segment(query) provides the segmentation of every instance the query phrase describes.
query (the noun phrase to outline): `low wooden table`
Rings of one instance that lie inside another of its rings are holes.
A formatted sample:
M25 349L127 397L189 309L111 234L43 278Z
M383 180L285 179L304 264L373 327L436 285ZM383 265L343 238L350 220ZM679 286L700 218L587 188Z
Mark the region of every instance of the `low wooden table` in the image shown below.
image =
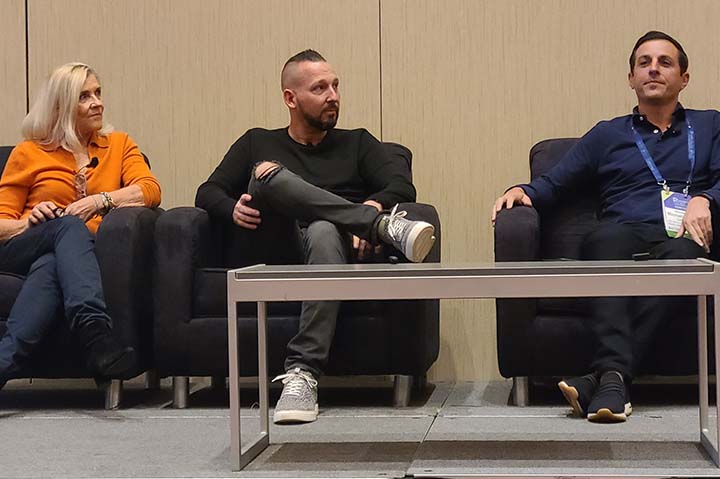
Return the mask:
M714 318L720 318L720 263L699 259L636 262L632 261L581 261L492 263L488 264L394 264L270 266L260 265L228 271L228 319L230 406L231 458L232 470L241 470L270 444L267 356L267 302L280 301L329 300L454 299L481 298L576 297L627 296L697 296L698 302L700 416L700 442L715 463L720 468L718 449L709 436L707 300L714 297ZM258 302L258 345L260 434L246 449L241 449L241 436L237 308L237 302ZM720 344L720 327L715 320L715 344ZM720 439L720 413L714 427ZM715 371L720 371L720 357L715 354ZM720 398L720 381L716 381L716 397Z

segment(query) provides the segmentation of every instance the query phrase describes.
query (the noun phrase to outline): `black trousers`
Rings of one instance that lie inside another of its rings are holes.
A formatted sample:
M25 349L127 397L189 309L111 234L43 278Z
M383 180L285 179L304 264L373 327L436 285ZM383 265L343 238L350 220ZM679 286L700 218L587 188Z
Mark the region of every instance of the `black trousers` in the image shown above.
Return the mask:
M380 215L375 207L353 203L308 183L282 166L258 181L253 174L247 191L253 196L252 206L261 211L262 222L257 231L263 235L287 238L288 249L297 251L305 264L345 264L351 262L351 234L377 243L375 227ZM335 331L340 301L305 301L302 305L298 334L289 341L287 348L288 352L285 362L285 370L299 367L310 372L316 377L321 375L326 365Z
M696 308L696 299L691 297L614 297L591 299L592 315L590 326L596 340L596 350L592 366L593 371L603 372L611 370L618 371L631 380L637 373L653 342L656 333L666 322L687 318ZM693 241L685 238L669 238L662 226L646 224L622 224L604 223L584 238L581 250L581 258L587 260L622 260L631 259L634 253L650 252L653 259L689 259L709 256L703 249Z

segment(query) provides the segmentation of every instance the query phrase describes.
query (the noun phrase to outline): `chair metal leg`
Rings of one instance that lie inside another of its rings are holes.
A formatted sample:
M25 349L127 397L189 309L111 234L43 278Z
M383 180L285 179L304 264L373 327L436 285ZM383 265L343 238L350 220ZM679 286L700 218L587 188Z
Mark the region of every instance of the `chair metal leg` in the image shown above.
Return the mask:
M513 401L513 405L521 407L525 407L529 405L529 382L528 377L513 377L512 395Z
M408 375L394 375L394 388L393 407L407 407L410 401L413 381L413 377Z
M151 369L146 371L144 375L144 384L146 390L155 390L160 389L160 378L158 373L156 369Z
M108 410L118 409L119 408L122 396L123 381L116 379L111 381L109 385L105 390L105 409Z
M227 378L223 376L212 376L211 379L210 385L211 389L218 390L223 390L227 388Z
M172 378L173 384L173 407L175 408L182 409L187 408L189 393L189 377L185 376L175 376Z

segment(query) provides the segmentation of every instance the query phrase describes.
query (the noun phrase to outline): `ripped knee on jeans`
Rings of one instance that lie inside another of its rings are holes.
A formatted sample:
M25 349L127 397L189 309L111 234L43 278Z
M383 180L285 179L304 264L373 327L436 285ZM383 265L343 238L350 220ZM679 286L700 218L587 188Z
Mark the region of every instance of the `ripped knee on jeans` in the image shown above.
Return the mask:
M282 168L282 165L276 161L272 160L268 161L263 161L259 162L254 165L252 174L256 180L263 180L267 181L278 171Z

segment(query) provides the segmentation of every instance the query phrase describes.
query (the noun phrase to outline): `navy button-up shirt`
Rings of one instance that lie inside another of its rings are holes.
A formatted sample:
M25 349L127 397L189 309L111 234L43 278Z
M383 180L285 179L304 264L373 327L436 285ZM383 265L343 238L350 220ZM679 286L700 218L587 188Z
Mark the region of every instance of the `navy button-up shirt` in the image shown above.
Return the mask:
M690 168L688 153L687 128L685 121L687 115L695 132L696 163L690 192L692 196L702 195L711 200L715 207L720 206L720 112L713 110L686 110L680 104L673 114L672 126L664 131L653 125L635 109L633 114L598 123L547 173L529 183L521 186L532 201L534 207L540 211L552 206L555 201L562 201L565 192L598 192L600 199L600 220L618 223L639 223L664 224L660 196L661 189L644 160L634 140L631 128L631 121L644 141L661 174L672 191L681 192L686 184Z

